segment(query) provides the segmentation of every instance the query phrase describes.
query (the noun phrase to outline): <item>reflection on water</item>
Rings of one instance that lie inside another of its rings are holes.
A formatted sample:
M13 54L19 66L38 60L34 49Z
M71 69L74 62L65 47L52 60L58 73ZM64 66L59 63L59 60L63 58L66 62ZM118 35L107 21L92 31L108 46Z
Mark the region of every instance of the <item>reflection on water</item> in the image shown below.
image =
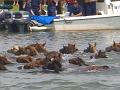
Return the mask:
M119 90L120 86L120 75L120 54L118 53L110 52L112 53L108 53L109 58L107 59L102 59L96 60L95 64L106 65L106 64L112 67L114 67L112 70L104 72L97 72L91 73L93 72L88 72L84 73L76 71L72 71L72 68L67 71L61 72L60 74L56 74L48 73L50 74L44 73L40 73L40 71L38 70L29 71L23 70L17 70L17 64L8 66L8 71L2 72L0 72L0 90L74 90L104 90ZM62 46L67 44L70 43L74 43L77 45L78 49L82 51L82 50L88 46L88 43L95 42L97 42L97 49L102 49L104 50L107 46L111 45L113 41L120 42L120 31L98 31L90 32L84 31L86 32L33 32L25 34L16 34L12 33L10 34L6 32L0 32L0 53L5 54L7 54L6 51L15 45L19 45L24 46L32 43L39 42L46 42L46 46L49 51L54 51L52 50L58 51Z

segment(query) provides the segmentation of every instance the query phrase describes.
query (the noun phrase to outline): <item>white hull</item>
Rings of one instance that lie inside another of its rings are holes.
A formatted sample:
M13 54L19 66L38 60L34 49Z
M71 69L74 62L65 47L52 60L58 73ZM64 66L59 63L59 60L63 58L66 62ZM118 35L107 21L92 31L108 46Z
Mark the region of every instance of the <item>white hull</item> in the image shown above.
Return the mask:
M41 31L45 31L52 30L54 28L51 26L54 26L50 24L50 25L38 26L30 26L29 30L30 28L30 31L34 32Z
M89 16L73 17L67 17L63 19L64 18L60 19L55 19L53 25L54 30L57 31L74 31L89 30L117 30L119 29L120 31L120 15L95 15L93 16Z

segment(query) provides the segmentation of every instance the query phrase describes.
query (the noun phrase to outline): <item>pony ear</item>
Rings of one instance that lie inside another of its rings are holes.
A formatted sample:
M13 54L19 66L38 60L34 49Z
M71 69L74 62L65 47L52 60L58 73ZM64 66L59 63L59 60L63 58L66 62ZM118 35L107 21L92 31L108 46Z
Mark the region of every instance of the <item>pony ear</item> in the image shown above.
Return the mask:
M92 44L88 43L89 46L92 46L90 45Z
M116 44L114 40L113 42L113 46L117 45Z
M69 46L72 44L68 43L68 47Z
M94 44L95 48L96 46L96 41Z
M75 47L75 44L72 45Z
M41 45L43 46L47 45L46 44L46 42Z
M36 43L37 44L39 44L37 40Z

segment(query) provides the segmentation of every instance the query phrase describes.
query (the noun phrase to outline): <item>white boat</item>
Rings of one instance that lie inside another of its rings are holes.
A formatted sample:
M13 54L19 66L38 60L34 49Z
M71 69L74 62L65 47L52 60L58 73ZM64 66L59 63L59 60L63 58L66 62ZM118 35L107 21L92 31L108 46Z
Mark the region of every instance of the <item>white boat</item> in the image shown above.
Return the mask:
M84 16L74 17L62 17L58 19L54 19L53 25L53 29L56 31L73 31L77 30L75 31L84 30L120 30L120 1L105 2L107 1L109 0L107 0L103 2L98 2L96 3L97 12L101 13L101 15Z

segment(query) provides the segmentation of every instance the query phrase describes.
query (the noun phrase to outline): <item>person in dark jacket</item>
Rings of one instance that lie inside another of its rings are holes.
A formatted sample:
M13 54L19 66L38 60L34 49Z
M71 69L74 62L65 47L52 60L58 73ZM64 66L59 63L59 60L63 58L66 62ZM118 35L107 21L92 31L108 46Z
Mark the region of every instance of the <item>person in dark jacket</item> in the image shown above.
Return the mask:
M82 15L85 15L85 1L83 0L77 0L77 1L81 7Z
M70 13L71 16L82 16L82 10L80 5L76 0L74 4L74 5Z
M18 0L19 8L19 10L23 10L23 0Z
M24 6L24 10L29 12L31 14L29 15L34 15L34 14L31 7L31 0L25 0Z
M13 2L15 1L11 0L4 0L4 4L7 5L13 5Z
M47 6L47 10L48 16L56 16L56 4L55 0L47 0L47 3L45 3L49 6Z
M61 4L61 0L59 0L57 6L56 5L57 14L62 14L62 9Z
M8 0L4 0L4 4L7 5L13 5L14 1L15 1L16 4L17 2L18 1L19 6L19 10L23 10L23 0Z
M74 6L75 0L66 0L67 8L67 12L72 12L72 10ZM68 15L71 16L71 13Z
M89 15L96 15L96 1L98 0L85 0L85 12L86 16Z
M40 15L41 7L41 0L31 0L31 5L32 11L33 11L35 15Z

